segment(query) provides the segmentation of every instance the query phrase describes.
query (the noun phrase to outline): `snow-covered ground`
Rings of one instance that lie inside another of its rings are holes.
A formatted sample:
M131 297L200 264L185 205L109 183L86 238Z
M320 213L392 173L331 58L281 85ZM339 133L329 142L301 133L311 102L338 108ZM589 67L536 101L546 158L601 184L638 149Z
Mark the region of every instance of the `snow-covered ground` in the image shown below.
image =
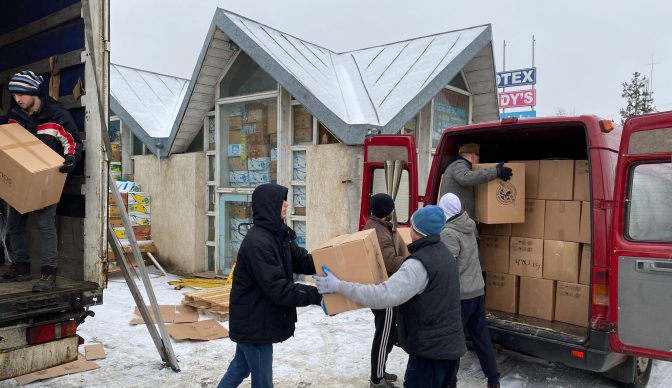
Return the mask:
M234 353L235 344L227 338L206 342L172 341L181 371L177 373L164 366L144 325L133 326L128 323L133 317L134 302L123 277L114 274L104 295L104 304L93 308L97 316L88 319L80 328L80 334L88 343L99 342L104 344L108 358L96 361L100 365L100 369L29 384L37 387L216 387ZM299 320L294 338L274 346L274 381L276 387L351 387L368 388L370 349L374 326L371 311L364 309L346 313L333 317L326 317L318 306L299 309ZM504 387L616 387L615 383L596 374L559 366L549 367L501 355L497 357ZM458 387L482 387L486 386L477 358L472 351L461 359ZM152 282L160 304L181 304L183 291L176 291L166 282L177 278L152 276ZM649 386L663 388L672 385L672 363L656 362ZM395 347L388 361L387 370L400 376L399 387L404 373L407 356L401 349ZM18 385L13 379L0 383L0 387L13 387ZM250 387L249 378L240 387ZM228 328L228 322L224 321L224 326Z

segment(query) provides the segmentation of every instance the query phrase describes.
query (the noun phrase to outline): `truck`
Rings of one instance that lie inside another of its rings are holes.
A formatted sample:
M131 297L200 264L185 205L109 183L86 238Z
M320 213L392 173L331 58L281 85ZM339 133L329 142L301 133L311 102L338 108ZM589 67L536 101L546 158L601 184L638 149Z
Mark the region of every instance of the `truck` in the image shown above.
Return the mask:
M444 129L432 160L424 195L420 195L416 146L412 137L405 135L371 135L365 140L360 229L367 220L369 196L385 189L385 165L394 160L402 160L403 172L394 176L398 179L397 218L400 226L409 226L410 215L421 206L437 204L442 174L463 143L480 143L481 164L515 160L567 159L588 160L592 254L590 262L588 321L581 326L488 310L486 318L493 341L499 349L536 361L559 364L601 373L627 387L645 387L655 360L672 361L672 332L668 329L672 318L672 201L672 111L631 117L621 126L591 115L526 119L512 118Z
M108 0L91 1L69 0L56 1L31 0L4 2L0 7L0 116L9 110L11 98L7 90L9 78L18 71L30 70L43 76L47 85L51 80L50 91L72 115L84 139L84 153L74 172L68 176L57 210L57 228L59 243L59 264L56 285L52 291L41 293L32 291L33 284L39 279L40 237L35 225L28 223L34 281L0 284L0 381L76 360L80 341L76 330L91 313L88 307L102 303L106 280L106 216L108 163L103 148L103 131L107 118L108 74L109 58L107 47L108 25ZM1 237L5 235L5 220L0 220ZM9 268L1 264L0 274Z

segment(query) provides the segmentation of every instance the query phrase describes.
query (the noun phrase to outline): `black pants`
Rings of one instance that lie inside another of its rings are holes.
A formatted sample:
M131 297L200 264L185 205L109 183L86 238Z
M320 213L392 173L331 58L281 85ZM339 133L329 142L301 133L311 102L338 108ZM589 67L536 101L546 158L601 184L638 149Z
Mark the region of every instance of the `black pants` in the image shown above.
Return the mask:
M377 310L372 309L375 319L375 330L371 352L371 380L377 382L384 377L386 360L396 340L396 330L394 324L394 311L392 307L387 309Z
M491 339L485 316L484 295L474 298L461 301L461 308L462 320L465 334L469 335L472 341L483 372L490 384L494 384L499 383L499 375L495 352Z
M453 360L433 360L418 356L409 355L407 366L404 379L404 388L443 388L448 387L457 383L457 375L459 367L459 359Z

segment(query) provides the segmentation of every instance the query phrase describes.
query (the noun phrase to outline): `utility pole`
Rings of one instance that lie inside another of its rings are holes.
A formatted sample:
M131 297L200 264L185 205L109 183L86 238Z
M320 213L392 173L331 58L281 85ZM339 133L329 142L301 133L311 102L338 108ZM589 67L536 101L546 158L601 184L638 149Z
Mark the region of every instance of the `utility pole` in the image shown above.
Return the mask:
M536 67L535 66L535 43L536 41L534 35L532 35L532 68ZM531 112L535 110L535 106L533 105L529 108L531 108ZM532 84L532 90L535 90L535 84ZM536 77L536 69L535 71L535 79Z

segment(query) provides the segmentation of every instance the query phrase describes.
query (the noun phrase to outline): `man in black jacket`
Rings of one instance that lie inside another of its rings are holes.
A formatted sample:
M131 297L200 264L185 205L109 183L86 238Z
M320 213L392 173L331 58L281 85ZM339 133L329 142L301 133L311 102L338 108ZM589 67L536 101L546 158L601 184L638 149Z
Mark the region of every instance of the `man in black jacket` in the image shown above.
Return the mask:
M272 358L273 344L284 341L293 336L297 319L296 307L321 304L322 298L315 287L293 282L293 274L316 274L312 258L305 249L298 246L295 240L297 234L285 224L288 188L275 184L264 184L257 187L252 194L253 226L243 240L238 254L231 292L229 326L231 340L237 343L236 353L218 387L223 388L237 387L251 372L252 388L272 387Z
M398 327L398 338L400 345L409 355L403 386L410 388L440 388L456 386L460 357L466 353L466 348L461 317L459 272L455 258L440 240L440 232L446 220L443 211L436 206L430 205L415 212L411 218L411 236L413 241L408 247L411 254L387 281L377 285L352 283L340 280L325 267L325 277L315 276L319 293L339 293L359 304L377 309L399 306Z
M18 123L56 152L64 157L64 162L59 171L63 173L71 173L81 156L82 144L78 130L70 114L58 103L40 90L43 81L42 77L26 70L15 74L9 81L8 90L12 96L11 108L7 118L9 123ZM58 263L58 244L55 220L57 204L54 204L23 215L10 206L8 217L8 234L11 250L12 267L0 278L0 282L32 281L26 225L29 214L33 214L37 219L37 226L42 238L42 255L41 278L33 287L33 291L48 291L54 288Z

